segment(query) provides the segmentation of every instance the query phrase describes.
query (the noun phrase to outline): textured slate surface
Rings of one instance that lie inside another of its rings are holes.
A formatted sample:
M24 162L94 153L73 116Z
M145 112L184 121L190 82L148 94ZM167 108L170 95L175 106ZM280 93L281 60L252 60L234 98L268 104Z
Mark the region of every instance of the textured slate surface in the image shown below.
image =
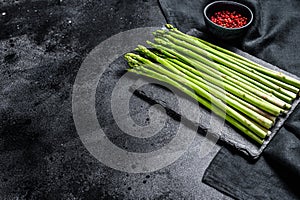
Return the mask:
M237 150L241 153L248 158L253 160L258 159L264 150L292 113L300 101L300 99L298 98L292 102L290 111L285 115L280 115L276 121L274 125L270 130L271 132L270 136L267 137L262 145L258 145L249 138L243 135L240 131L236 129L228 123L220 124L223 127L219 129L216 127L213 128L218 129L213 132L215 138L223 142L230 148ZM194 110L199 109L200 121L193 120L187 115L182 114L177 108L176 102L166 101L165 98L166 95L170 95L171 91L165 89L152 87L150 88L131 88L137 90L137 95L145 98L149 101L153 101L161 105L172 112L172 111L176 114L187 119L192 123L199 127L203 132L207 132L211 126L211 122L205 119L210 116L212 112L203 107L199 107L197 103L192 104ZM206 34L195 29L191 29L191 30L187 32L188 34L211 42L230 50L251 60L261 65L274 70L281 72L297 79L300 78L273 65L251 55L227 44L223 42L217 41L213 38Z
M227 198L215 190L201 183L202 176L210 161L219 149L218 145L203 159L199 154L200 143L204 138L199 135L186 153L172 165L153 173L145 174L130 174L114 170L103 165L91 156L82 144L76 132L72 116L71 103L72 86L81 63L90 50L102 41L117 33L137 27L154 26L161 26L165 23L156 1L152 0L125 1L109 0L93 1L38 0L32 1L18 0L14 1L6 0L0 2L0 147L0 199L181 199L185 198L194 199L218 199ZM177 121L170 118L158 141L154 137L143 145L141 141L130 141L126 146L124 142L125 136L116 128L115 124L110 122L109 98L103 91L110 92L118 77L113 75L119 68L125 66L123 60L119 59L111 67L112 72L107 72L105 78L100 81L97 92L97 109L99 122L109 130L107 134L113 142L125 149L140 151L151 151L164 145L173 137L172 133L177 127ZM139 124L147 124L149 103L134 96L131 99L132 117Z
M234 129L226 124L224 129L218 133L219 140L226 142L230 146L236 149L252 159L258 159L260 155L283 125L284 123L292 113L300 101L298 97L291 105L291 108L287 114L279 116L274 125L271 129L271 133L269 137L265 139L265 142L260 146L252 142L248 138L243 136L239 131ZM297 79L300 78L295 75L283 70L278 67L264 61L249 54L227 44L222 43L218 44L232 51L268 68L281 72ZM191 35L213 42L213 38L209 37L203 33L194 29L193 29L188 32ZM209 126L204 122L200 122L199 125L205 128Z

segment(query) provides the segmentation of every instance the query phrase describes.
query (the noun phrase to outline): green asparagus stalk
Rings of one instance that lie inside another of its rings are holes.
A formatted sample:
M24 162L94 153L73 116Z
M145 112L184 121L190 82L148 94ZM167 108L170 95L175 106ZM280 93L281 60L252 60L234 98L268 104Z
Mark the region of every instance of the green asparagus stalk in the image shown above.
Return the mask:
M213 48L232 56L235 57L240 60L244 61L249 64L247 65L250 67L267 75L282 81L286 83L290 84L298 88L300 88L300 81L292 77L286 75L280 72L277 72L273 70L266 68L246 58L228 50L218 46L210 43L204 40L191 36L192 37L196 40L197 40ZM170 30L182 35L187 35L174 28L172 25L168 24L165 26Z
M178 39L189 43L212 53L215 55L227 60L228 61L240 66L241 67L245 68L246 65L247 67L247 62L244 61L232 56L219 51L203 43L198 40L195 40L192 36L179 34L173 31L167 31L159 30L155 32L154 31L154 35L158 35L162 37L166 34ZM298 92L299 94L299 89L291 85L285 83L281 81L266 75L260 72L254 70L250 72L253 72L257 74L257 75L261 76L266 79L281 87L297 94L291 94L295 99ZM290 103L292 101L286 101Z
M267 118L273 122L273 124L276 120L276 117L254 106L231 94L227 92L224 94L226 95L238 102L242 104L250 109ZM180 63L180 61L174 59L170 59L171 62L175 64L177 64L173 66L175 67L177 66L177 69L182 71L190 76L194 78L199 77L194 73L192 73L193 69L183 63ZM206 81L206 85L207 84L211 87L217 90L221 93L224 89L212 84L212 83ZM183 66L181 65L185 65L185 67L180 67L178 66ZM187 70L188 69L190 70Z
M160 44L165 46L166 47L170 46L171 48L176 50L178 52L184 53L184 54L205 64L227 75L228 76L224 76L225 79L228 79L229 83L234 84L236 84L242 87L262 98L282 108L287 108L288 110L291 106L287 103L279 99L276 99L257 90L250 85L245 84L243 80L238 76L236 76L228 71L226 68L205 58L198 54L192 51L181 46L178 46L172 43L167 43L164 41L156 37L155 41ZM188 47L192 48L195 46L191 45ZM178 41L179 44L182 41Z
M131 67L128 71L159 80L175 87L195 99L204 106L209 109L217 115L221 117L258 143L263 144L264 138L270 135L270 130L277 118L281 113L287 113L291 107L290 103L300 94L300 81L291 77L267 68L237 54L198 38L183 33L167 23L166 27L170 30L159 30L153 33L155 36L154 43L146 42L156 50L151 51L142 46L138 46L137 50L141 55L130 53L126 54L125 57Z
M293 93L293 95L297 96L298 92L299 94L299 89L293 86L288 84L276 79L262 73L258 71L253 70L254 72L255 73L260 76L274 83L275 84L276 84L281 87ZM235 60L234 58L233 60Z
M231 85L242 92L249 95L265 104L269 104L269 102L264 99L259 97L252 93L248 91L244 88L240 87L239 84L234 84L232 83L236 80L226 80L228 77L221 75L217 74L220 72L218 71L210 70L212 71L204 71L206 72L213 77L214 77L222 81L227 84ZM186 65L181 61L173 59L174 62L180 65L183 65L188 67L188 71L189 70L196 74L199 74L199 71L191 67ZM287 111L283 109L281 109L281 113L286 114L287 114ZM188 59L192 62L196 62L197 64L197 61L191 58ZM287 106L287 109L291 108L290 107L289 103ZM272 94L267 94L267 93L265 94L270 95ZM273 96L273 98L277 98L275 97ZM231 70L234 72L236 71ZM274 106L278 107L275 105L274 105ZM280 100L279 98L278 100ZM237 78L238 80L238 77ZM224 79L225 78L225 81Z
M300 81L292 77L286 75L280 72L277 72L270 69L264 67L244 57L234 53L225 49L212 44L206 41L199 39L202 42L223 52L233 56L236 57L236 58L246 62L248 67L252 67L251 68L263 73L276 79L281 80L281 81L294 86L298 88L300 88Z
M294 98L296 98L296 94L293 93L284 89L265 79L253 73L254 70L249 71L235 64L217 56L200 48L199 48L184 41L179 40L169 35L167 35L164 37L170 41L170 42L166 43L164 40L164 44L167 45L176 50L184 53L188 53L189 56L194 58L215 68L217 68L228 75L231 75L231 73L227 73L226 69L219 66L219 68L217 63L211 62L213 61L206 59L209 58L215 60L228 67L234 70L254 79L274 89L279 91L284 94ZM282 102L274 100L274 98L266 96L265 97L264 93L262 98L266 98L266 100L280 107L285 108L285 102ZM246 89L252 92L259 92L255 95L262 95L259 91L255 89L251 91L252 87L250 86L246 86L247 87ZM241 84L242 87L246 85L242 84ZM200 56L199 54L203 55L204 56ZM159 41L161 40L157 40L155 41Z
M233 118L227 115L221 110L217 108L212 108L212 105L206 100L200 97L193 92L184 87L180 84L169 78L156 72L151 73L147 73L135 70L136 69L128 69L128 71L134 73L149 77L169 84L183 92L199 102L199 103L205 107L210 110L213 110L216 115L220 117L225 119L225 120L236 128L259 144L262 145L264 142L264 140L260 138L255 134L249 130L244 126L238 122ZM226 105L225 108L226 110Z
M251 84L249 86L246 80L248 77L245 79L242 79L242 76L235 71L228 68L228 72L225 72L230 75L228 76L219 75L221 76L219 77L223 77L225 82L248 94L249 95L264 102L275 102L279 104L273 104L277 106L281 104L282 110L285 110L282 108L290 109L291 105L272 95L272 93L269 93L260 89L260 88L256 86ZM221 71L222 73L221 69L216 71L213 70L211 71L217 73ZM191 61L197 62L197 60L190 58Z
M269 119L259 114L251 109L250 109L237 101L236 101L229 97L232 95L228 94L226 95L219 91L211 87L210 87L208 83L200 77L184 69L177 69L181 67L180 66L176 66L176 64L171 64L169 61L157 56L157 55L148 50L147 48L140 45L139 45L137 49L134 50L141 52L148 57L151 58L165 67L184 78L192 82L205 90L216 97L223 100L226 103L248 116L261 125L267 128L271 128L273 124L273 122Z
M211 101L214 97L208 92L202 88L190 81L178 75L167 70L159 65L153 63L149 60L142 57L138 55L130 53L129 54L128 52L127 57L129 56L134 59L145 64L146 66L175 80L175 81L179 81L183 84L192 89L198 94ZM246 118L235 110L228 107L228 110L226 110L230 116L234 117L237 120L241 123L243 123L252 131L259 136L259 137L264 138L267 136L265 132L254 124L252 123ZM224 108L224 104L220 101L213 101L217 107L221 108L220 109Z
M228 84L227 85L225 81L220 81L216 79L212 79L211 77L207 76L203 73L201 73L197 70L200 74L197 75L199 75L206 80L220 86L225 88L225 90L226 90L237 96L250 103L258 107L263 110L268 112L276 116L280 114L282 110L276 106L270 103L258 100L249 95L246 94L238 90L234 87ZM223 76L218 73L214 72L212 74L212 70L204 64L199 62L193 61L190 59L180 54L173 50L160 45L154 44L148 41L148 44L155 48L164 50L178 57L191 65L196 68L199 69L212 76Z
M285 95L262 84L246 76L228 68L227 69L228 71L236 76L238 76L234 78L246 84L249 84L254 88L270 96L276 97L281 99L288 103L291 103L293 99L291 97L285 96ZM173 57L175 56L165 51L160 49L161 52L169 57L175 58ZM158 33L163 30L158 30L160 31L154 32L154 34ZM180 59L176 57L174 57L177 59ZM180 34L175 34L178 35ZM197 40L196 42L198 42ZM274 95L276 96L273 96Z
M268 129L267 129L264 127L263 127L254 121L250 119L248 119L263 131L266 133L266 137L269 137L270 136L272 132Z
M260 125L268 129L272 127L276 119L277 118L265 112L246 102L233 95L221 88L209 82L204 80L200 77L188 71L176 64L171 62L175 68L176 68L189 76L188 80L190 80L196 84L203 88L216 97L222 99L227 104L243 113L250 118ZM205 86L201 85L198 81L200 81L205 84ZM181 76L185 77L186 76L182 74L177 72Z
M246 82L248 82L248 84L252 84L252 87L255 87L256 89L261 88L262 93L263 91L267 92L266 94L270 95L272 94L278 98L288 103L291 103L293 99L292 98L285 95L276 91L276 90L270 88L248 77L233 70L228 68L227 70L233 74L240 77L241 81Z
M252 128L258 126L254 125L250 120L248 120L228 106L220 101L216 101L218 105L221 109L216 108L212 109L212 104L205 99L204 99L197 95L193 92L180 84L176 81L165 75L163 75L154 71L144 67L144 63L145 65L147 62L147 67L150 63L147 61L143 59L142 58L143 64L138 64L131 65L134 69L128 69L128 71L132 72L153 78L169 84L184 92L185 93L195 99L204 106L210 110L212 110L214 113L223 118L231 124L233 125L255 141L260 144L263 144L264 140L259 137L250 130L248 128L254 129ZM126 54L125 58L127 59L129 63L132 63L134 59L131 57L138 58L130 54ZM236 114L238 119L242 118L242 123L240 123L235 119L230 116ZM225 110L228 114L230 113L231 115L227 115L221 110ZM263 135L266 135L266 131L265 133L264 130L260 129L261 132L264 132ZM186 81L179 80L181 83ZM161 66L157 66L155 67L159 67ZM208 99L210 99L209 96Z

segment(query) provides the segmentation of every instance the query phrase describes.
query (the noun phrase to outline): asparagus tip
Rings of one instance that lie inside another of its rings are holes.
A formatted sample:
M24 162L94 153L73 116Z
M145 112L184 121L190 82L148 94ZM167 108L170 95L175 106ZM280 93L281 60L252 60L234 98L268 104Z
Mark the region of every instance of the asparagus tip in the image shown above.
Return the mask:
M148 40L145 42L149 45L153 45L154 44L150 41Z
M144 54L149 50L147 48L141 45L138 45L138 46L135 50L143 54Z
M134 67L140 66L138 65L140 64L138 60L136 60L138 55L137 55L133 53L127 53L127 55L126 53L124 57L128 62L129 66L133 68Z
M165 27L168 29L174 29L175 27L174 26L170 24L166 24Z
M128 62L131 58L132 59L130 55L128 54L130 53L126 53L124 56L124 57Z
M152 32L152 34L156 37L160 35L160 34L156 32Z
M166 31L162 30L157 30L152 33L154 36L159 36L160 34L160 36L166 33Z
M166 45L166 41L160 38L155 38L154 40L156 43Z
M129 66L132 68L136 68L138 65L134 63L136 62L132 61L128 61Z
M146 47L142 45L138 45L138 48L143 50L148 48L146 48Z
M136 54L132 53L126 53L124 57L126 58L124 59L131 59L136 57Z

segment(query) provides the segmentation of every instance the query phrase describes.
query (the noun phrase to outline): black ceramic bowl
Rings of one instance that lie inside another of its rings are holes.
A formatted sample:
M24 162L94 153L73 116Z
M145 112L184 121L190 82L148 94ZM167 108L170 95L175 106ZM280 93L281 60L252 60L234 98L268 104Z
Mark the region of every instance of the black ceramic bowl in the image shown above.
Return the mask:
M214 35L219 38L227 40L235 39L243 36L248 30L253 20L253 14L251 10L246 6L242 4L236 2L230 1L217 1L209 4L204 8L204 12L203 12L206 25L209 31ZM239 28L227 28L216 24L210 20L212 15L217 12L220 11L224 11L222 10L227 10L231 12L235 11L242 15L242 16L247 17L247 24Z

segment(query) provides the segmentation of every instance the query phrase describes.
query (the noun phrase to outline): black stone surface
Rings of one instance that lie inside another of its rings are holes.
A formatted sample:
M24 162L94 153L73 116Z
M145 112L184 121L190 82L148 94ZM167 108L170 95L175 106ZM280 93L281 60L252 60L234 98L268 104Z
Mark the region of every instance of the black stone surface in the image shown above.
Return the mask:
M130 174L118 171L105 166L91 156L82 144L78 136L73 122L71 102L72 86L79 68L86 55L98 44L113 35L133 28L151 26L162 26L165 22L156 0L135 0L123 1L119 0L81 1L57 0L48 1L44 0L2 0L0 4L0 199L196 199L227 198L213 189L201 183L201 178L206 167L219 148L215 148L208 157L201 158L198 154L200 138L196 139L187 153L172 165L158 171L147 174ZM107 127L110 131L110 139L122 148L139 151L151 151L167 143L172 137L172 130L176 130L176 121L169 119L168 126L159 141L146 141L145 145L130 143L124 144L124 138L114 125L109 123L108 99L100 98L103 93L103 88L109 91L113 86L114 81L107 71L107 76L100 83L97 93L97 111L100 124ZM150 105L138 98L132 97L132 115L138 124L148 124L147 112ZM111 66L117 66L123 60L119 59Z

